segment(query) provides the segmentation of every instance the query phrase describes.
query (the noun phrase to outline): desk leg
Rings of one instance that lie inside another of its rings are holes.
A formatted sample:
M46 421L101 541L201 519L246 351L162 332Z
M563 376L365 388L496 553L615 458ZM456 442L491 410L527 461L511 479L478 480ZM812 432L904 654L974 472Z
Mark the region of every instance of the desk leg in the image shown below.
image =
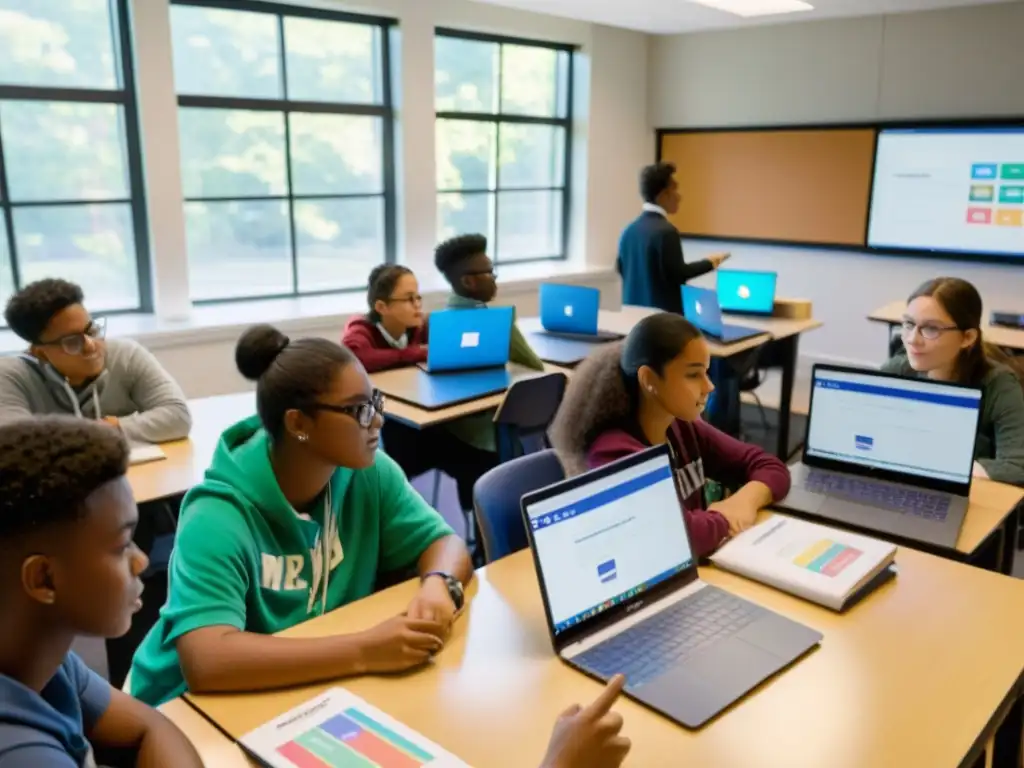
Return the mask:
M790 452L790 436L792 399L798 361L798 350L799 334L794 334L777 342L780 346L783 360L781 389L780 394L779 419L776 454L782 460L787 462Z
M1020 768L1022 753L1022 739L1024 739L1024 699L1018 698L1011 707L1006 717L994 736L991 765L995 768Z
M1021 506L1019 503L1006 518L1003 523L1001 541L1001 547L998 566L999 572L1005 575L1012 575L1017 547L1017 541L1020 524Z

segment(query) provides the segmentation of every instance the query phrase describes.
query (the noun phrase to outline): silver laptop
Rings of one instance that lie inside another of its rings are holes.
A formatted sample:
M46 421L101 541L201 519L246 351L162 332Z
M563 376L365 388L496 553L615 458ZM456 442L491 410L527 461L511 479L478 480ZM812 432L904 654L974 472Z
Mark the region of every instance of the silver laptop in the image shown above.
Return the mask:
M700 581L682 512L682 498L667 446L660 446L524 496L522 505L554 650L562 661L601 681L624 673L627 695L689 728L697 728L817 645L823 637L818 632Z
M817 365L813 368L810 410L802 460L791 467L793 485L790 494L779 506L793 511L840 522L904 540L947 548L955 547L967 509L983 394L980 389L839 366Z

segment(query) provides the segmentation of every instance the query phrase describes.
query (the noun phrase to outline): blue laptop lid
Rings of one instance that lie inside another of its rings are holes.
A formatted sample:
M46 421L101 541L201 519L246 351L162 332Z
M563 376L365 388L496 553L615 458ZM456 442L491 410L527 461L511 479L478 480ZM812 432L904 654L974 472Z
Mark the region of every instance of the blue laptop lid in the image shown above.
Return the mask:
M716 291L692 286L685 285L681 287L683 309L685 318L702 331L719 337L723 330L722 316L717 297Z
M508 362L514 311L511 307L445 310L431 313L427 367L430 372L483 368L504 366Z
M598 317L600 302L600 289L582 286L545 283L540 286L539 299L541 324L544 329L552 332L586 334L596 335L598 331Z
M743 312L763 314L771 314L774 309L777 279L777 273L760 271L726 270L719 269L717 273L717 296L721 311L726 312Z

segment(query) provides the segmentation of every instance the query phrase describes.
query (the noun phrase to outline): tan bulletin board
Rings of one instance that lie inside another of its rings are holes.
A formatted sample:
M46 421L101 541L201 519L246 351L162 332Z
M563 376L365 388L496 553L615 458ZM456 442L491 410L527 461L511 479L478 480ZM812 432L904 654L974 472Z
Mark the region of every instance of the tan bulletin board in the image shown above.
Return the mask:
M780 129L692 131L660 134L660 156L663 161L675 163L683 203L672 221L684 235L786 242L864 246L876 135L875 128L835 129Z

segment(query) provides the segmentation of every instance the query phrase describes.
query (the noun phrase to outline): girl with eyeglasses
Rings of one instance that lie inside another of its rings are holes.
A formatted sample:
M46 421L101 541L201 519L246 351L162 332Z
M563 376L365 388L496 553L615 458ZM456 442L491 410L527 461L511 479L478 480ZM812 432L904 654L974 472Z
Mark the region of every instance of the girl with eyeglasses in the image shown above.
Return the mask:
M257 415L225 430L204 481L186 496L170 566L168 598L159 619L138 650L131 669L131 693L154 706L188 691L207 693L268 689L360 674L398 672L423 664L443 647L473 570L464 544L416 492L393 461L378 450L384 405L383 396L373 389L362 365L348 349L323 338L292 340L266 325L250 328L238 343L235 359L240 373L256 383ZM317 639L279 638L271 635L371 594L381 574L397 573L417 568L422 585L405 612L367 630Z
M1019 365L999 349L984 341L981 327L983 308L981 296L973 285L959 278L939 277L923 284L909 297L901 328L903 350L881 366L885 372L920 376L979 387L983 390L983 405L976 448L975 476L1024 486L1024 394Z
M399 265L381 265L374 268L369 275L367 292L368 314L351 318L344 329L342 343L357 356L368 373L425 362L427 358L427 330L418 283L414 274L409 268Z

